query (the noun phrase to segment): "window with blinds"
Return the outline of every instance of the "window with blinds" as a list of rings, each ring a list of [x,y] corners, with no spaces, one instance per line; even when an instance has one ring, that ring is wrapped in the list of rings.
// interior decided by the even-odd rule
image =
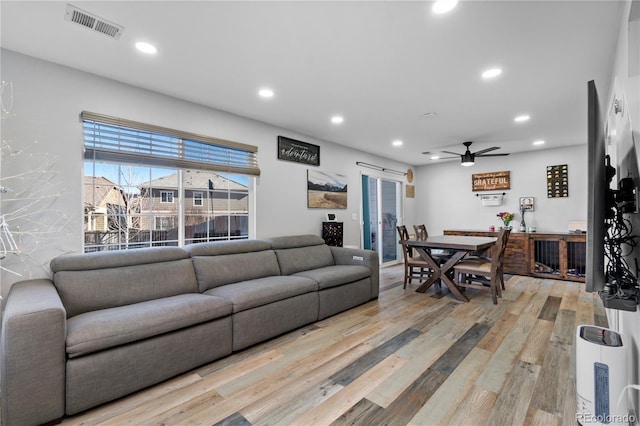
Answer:
[[[250,214],[249,205],[252,177],[260,174],[256,159],[257,147],[96,114],[83,112],[81,116],[84,130],[85,173],[84,180],[84,209],[85,251],[115,250],[166,245],[180,246],[198,242],[248,238]]]
[[[83,122],[84,134],[85,159],[134,163],[141,163],[157,166],[208,170],[255,175],[260,175],[260,170],[257,163],[257,147],[244,144],[195,134],[88,112],[82,112],[81,117]]]

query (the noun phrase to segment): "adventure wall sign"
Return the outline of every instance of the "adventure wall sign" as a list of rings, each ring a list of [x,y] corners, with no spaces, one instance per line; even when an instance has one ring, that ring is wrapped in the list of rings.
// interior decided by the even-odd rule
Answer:
[[[319,166],[320,162],[320,148],[319,146],[292,139],[282,136],[278,136],[278,159],[283,160],[307,164],[310,165]]]
[[[501,171],[499,172],[495,172],[476,174],[472,174],[472,191],[489,191],[510,189],[510,171]]]

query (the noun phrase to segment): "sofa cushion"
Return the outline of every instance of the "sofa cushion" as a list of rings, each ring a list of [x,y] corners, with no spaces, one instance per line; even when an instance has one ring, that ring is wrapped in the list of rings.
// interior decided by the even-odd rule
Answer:
[[[187,293],[198,293],[196,277],[188,252],[178,247],[152,247],[119,251],[61,255],[51,261],[50,265],[54,274],[53,281],[67,311],[68,318],[86,312],[120,306]]]
[[[317,291],[318,287],[317,283],[310,279],[303,277],[281,276],[273,276],[235,283],[214,288],[205,292],[205,294],[221,297],[232,302],[234,313],[261,306],[278,301],[311,292]]]
[[[300,235],[290,236],[274,237],[266,240],[274,250],[283,249],[304,247],[318,245],[325,245],[325,241],[320,237],[316,235],[309,234],[307,235]]]
[[[218,241],[190,244],[185,247],[186,251],[192,256],[212,256],[228,254],[253,252],[269,250],[271,249],[271,244],[265,241],[257,240],[244,239],[242,240]]]
[[[280,270],[275,253],[271,250],[253,252],[221,255],[205,256],[197,256],[193,257],[193,263],[197,278],[199,289],[202,292],[217,287],[228,284],[271,276],[280,275]]]
[[[365,266],[353,265],[334,265],[321,268],[314,269],[297,273],[293,276],[300,276],[312,279],[317,282],[320,290],[328,288],[342,285],[363,279],[371,276],[371,270]]]
[[[63,254],[51,260],[50,267],[53,272],[66,271],[82,271],[116,267],[120,267],[163,262],[189,258],[189,253],[183,249],[178,247],[165,246],[163,247],[156,247],[114,251],[104,251],[88,253],[83,253]]]
[[[312,246],[275,250],[282,275],[291,275],[303,271],[334,265],[334,258],[328,245],[316,245]]]
[[[67,325],[66,352],[71,358],[136,341],[230,315],[232,311],[231,303],[223,299],[206,295],[193,293],[180,295],[123,306],[89,312],[78,315],[68,320]]]

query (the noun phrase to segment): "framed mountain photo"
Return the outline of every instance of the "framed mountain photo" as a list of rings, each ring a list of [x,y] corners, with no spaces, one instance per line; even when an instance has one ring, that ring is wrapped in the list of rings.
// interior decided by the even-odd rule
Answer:
[[[308,169],[307,178],[308,195],[307,199],[309,208],[342,209],[347,209],[347,178],[345,175]]]

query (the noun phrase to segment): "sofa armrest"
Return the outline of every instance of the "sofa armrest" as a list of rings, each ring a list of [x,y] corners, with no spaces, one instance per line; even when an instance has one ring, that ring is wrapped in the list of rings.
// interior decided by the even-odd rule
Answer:
[[[6,302],[2,322],[0,341],[0,374],[2,397],[2,424],[12,425],[41,424],[63,417],[65,409],[65,357],[66,311],[52,281],[45,279],[35,279],[16,283],[11,287]]]
[[[371,299],[377,298],[379,294],[379,264],[378,253],[372,250],[368,250],[353,248],[338,247],[330,246],[331,251],[335,262],[338,265],[358,265],[368,267],[371,271]]]

